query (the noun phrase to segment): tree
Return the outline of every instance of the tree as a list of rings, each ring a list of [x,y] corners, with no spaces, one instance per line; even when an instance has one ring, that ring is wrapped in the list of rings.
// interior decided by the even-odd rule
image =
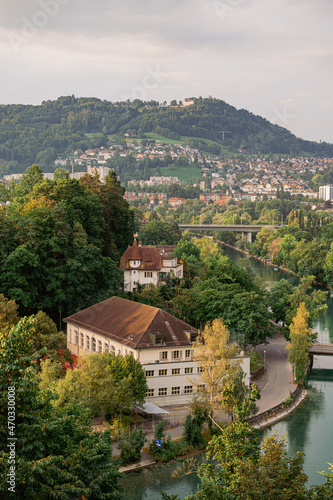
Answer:
[[[146,440],[147,432],[143,433],[143,426],[141,425],[139,429],[133,429],[129,436],[122,436],[120,439],[120,446],[119,444],[120,452],[120,461],[122,466],[124,466],[140,461],[141,455],[141,450]]]
[[[146,378],[141,364],[131,356],[122,357],[109,354],[95,353],[83,356],[80,360],[80,368],[75,370],[67,370],[65,378],[59,380],[56,388],[59,398],[55,405],[59,407],[70,404],[71,401],[77,401],[91,410],[93,414],[100,414],[112,419],[115,415],[133,411],[136,406],[143,403],[147,392]]]
[[[294,317],[290,326],[290,336],[291,344],[288,359],[294,366],[294,374],[297,382],[302,384],[304,380],[309,356],[309,350],[311,343],[310,338],[312,334],[312,330],[310,329],[308,324],[309,318],[309,314],[306,309],[304,303],[301,303],[298,308],[296,316]]]
[[[255,402],[261,398],[261,396],[256,384],[252,384],[251,389],[245,384],[244,379],[245,374],[238,364],[233,366],[224,382],[221,394],[222,407],[225,412],[233,418],[235,416],[240,421],[245,421],[245,418],[259,411]]]
[[[298,452],[296,457],[291,458],[287,455],[285,438],[280,438],[276,435],[272,435],[265,438],[261,447],[262,451],[254,461],[251,457],[247,457],[239,466],[237,472],[239,479],[234,491],[238,498],[242,498],[250,500],[256,500],[259,498],[263,500],[305,500],[306,496],[306,485],[307,477],[303,470],[303,454]]]
[[[207,323],[203,331],[198,338],[195,347],[195,360],[201,370],[200,377],[200,385],[205,385],[199,389],[201,397],[209,403],[210,409],[210,417],[214,418],[214,411],[222,407],[222,390],[224,381],[230,370],[232,362],[231,359],[237,352],[237,348],[235,344],[228,345],[230,334],[228,329],[220,319],[216,319],[211,323]]]
[[[288,310],[290,297],[295,289],[288,280],[283,279],[276,282],[271,288],[269,292],[269,305],[271,308],[276,322],[282,321],[284,324],[286,316]]]
[[[116,464],[112,460],[111,432],[97,433],[92,432],[92,423],[84,407],[72,403],[65,408],[55,408],[52,403],[56,397],[50,389],[42,390],[39,385],[39,379],[36,373],[36,361],[41,353],[31,354],[32,337],[35,320],[31,318],[23,318],[8,331],[0,332],[0,491],[3,498],[8,498],[8,486],[7,479],[10,472],[10,450],[7,445],[9,436],[15,436],[15,453],[18,458],[15,464],[15,491],[9,495],[15,500],[26,498],[33,500],[57,498],[68,500],[74,498],[119,499],[117,480],[119,476]],[[8,427],[8,420],[15,413],[15,426]],[[15,405],[8,406],[9,394],[12,402],[14,394]]]
[[[33,342],[32,347],[33,351],[38,351],[41,349],[46,347],[49,352],[48,355],[55,355],[57,350],[58,350],[66,344],[66,335],[62,332],[58,332],[57,326],[51,318],[45,313],[42,311],[40,311],[35,315],[34,332],[31,338]]]
[[[19,319],[18,310],[18,306],[14,300],[9,300],[2,294],[0,294],[0,330],[7,330],[18,323]]]

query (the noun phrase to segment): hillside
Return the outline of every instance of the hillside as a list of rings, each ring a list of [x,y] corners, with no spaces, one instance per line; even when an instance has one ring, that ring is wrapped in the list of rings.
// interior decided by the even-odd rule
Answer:
[[[162,106],[155,101],[145,102],[141,101],[114,103],[94,98],[77,98],[69,96],[59,98],[55,101],[45,101],[40,105],[0,105],[0,174],[23,171],[33,163],[51,167],[56,157],[63,155],[71,155],[75,149],[85,149],[109,145],[111,139],[118,144],[124,141],[124,133],[141,138],[151,138],[156,134],[172,141],[181,141],[206,153],[218,154],[238,153],[240,149],[245,154],[312,154],[318,156],[333,156],[333,145],[301,140],[287,130],[245,110],[238,110],[221,100],[210,98],[194,99],[194,104],[187,106]],[[225,131],[224,138],[221,131]]]

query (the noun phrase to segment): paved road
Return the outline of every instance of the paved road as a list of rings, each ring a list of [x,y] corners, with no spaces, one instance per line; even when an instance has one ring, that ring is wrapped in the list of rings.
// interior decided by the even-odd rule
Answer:
[[[276,334],[273,339],[266,339],[270,342],[266,345],[257,346],[258,351],[260,351],[265,360],[265,376],[266,381],[265,385],[261,390],[261,400],[258,401],[259,413],[266,411],[282,402],[290,393],[295,391],[297,386],[293,382],[293,376],[291,366],[288,361],[288,349],[286,349],[288,343],[281,334]]]

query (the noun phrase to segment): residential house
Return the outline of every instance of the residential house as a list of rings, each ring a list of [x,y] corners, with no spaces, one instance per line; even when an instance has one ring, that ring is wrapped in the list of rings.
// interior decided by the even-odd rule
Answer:
[[[177,257],[170,256],[167,252],[161,250],[161,245],[159,250],[153,246],[146,246],[138,245],[135,239],[133,245],[127,248],[120,260],[120,267],[124,272],[124,292],[135,291],[138,283],[143,286],[151,284],[158,285],[159,281],[165,277],[169,273],[179,278],[183,278],[183,265],[177,263]]]

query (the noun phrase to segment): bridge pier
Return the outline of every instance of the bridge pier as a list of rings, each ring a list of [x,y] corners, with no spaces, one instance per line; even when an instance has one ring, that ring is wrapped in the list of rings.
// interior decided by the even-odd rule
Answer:
[[[249,232],[247,234],[247,241],[250,243],[252,243],[252,234],[253,233]]]

